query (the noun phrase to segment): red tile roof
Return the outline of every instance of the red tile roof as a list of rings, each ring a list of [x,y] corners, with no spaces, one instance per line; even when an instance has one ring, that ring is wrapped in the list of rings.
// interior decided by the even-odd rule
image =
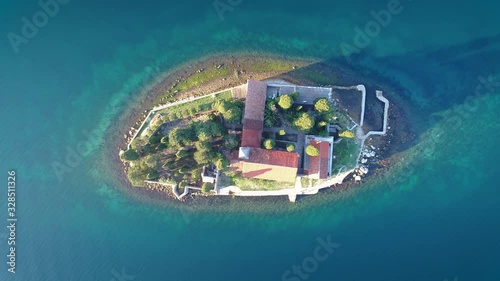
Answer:
[[[309,156],[309,164],[308,175],[316,175],[317,173],[319,179],[324,179],[328,178],[329,168],[329,153],[330,151],[329,142],[312,140],[310,144],[319,149],[321,155],[317,156]]]
[[[260,147],[263,126],[264,112],[266,98],[267,86],[267,82],[248,80],[247,87],[247,92],[243,122],[243,129],[241,147]]]
[[[298,167],[298,161],[299,157],[298,153],[274,150],[270,150],[258,148],[250,148],[250,157],[248,161],[249,162],[271,165],[296,168]]]
[[[262,130],[246,129],[245,127],[242,132],[241,148],[242,147],[260,147],[261,142]]]
[[[264,111],[266,99],[267,86],[267,82],[260,81],[248,80],[247,85],[247,94],[245,104],[245,108],[244,119],[257,120],[263,121],[264,117]]]
[[[249,178],[255,178],[286,182],[294,182],[297,174],[299,157],[298,153],[273,150],[269,150],[257,148],[250,148],[250,156],[248,160],[243,161],[243,176]]]

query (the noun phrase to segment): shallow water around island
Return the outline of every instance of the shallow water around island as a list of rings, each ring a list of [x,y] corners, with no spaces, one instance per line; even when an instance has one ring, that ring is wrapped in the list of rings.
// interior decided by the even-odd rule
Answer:
[[[397,164],[385,175],[346,192],[307,197],[296,204],[289,204],[286,198],[270,200],[222,200],[201,208],[176,204],[158,204],[128,192],[119,183],[112,165],[105,161],[119,149],[110,145],[109,136],[144,99],[140,94],[155,78],[185,63],[212,55],[245,52],[289,58],[306,58],[319,62],[332,59],[347,63],[340,46],[342,42],[355,46],[356,25],[361,28],[374,19],[370,12],[386,9],[389,1],[360,0],[339,2],[267,1],[245,1],[220,16],[211,1],[169,2],[154,1],[148,4],[136,2],[70,1],[15,53],[6,35],[0,45],[0,85],[2,128],[0,143],[0,171],[15,169],[18,175],[18,266],[15,276],[5,270],[7,247],[4,236],[0,236],[0,280],[123,280],[123,272],[131,280],[285,280],[282,276],[295,265],[306,266],[305,275],[289,273],[291,280],[321,280],[500,280],[498,265],[500,254],[499,191],[497,182],[500,92],[500,52],[498,2],[459,3],[455,1],[401,1],[402,8],[349,62],[359,69],[359,79],[380,79],[403,87],[398,97],[410,111],[406,117],[416,135],[416,144],[399,155]],[[30,17],[41,9],[35,1],[11,2],[0,4],[0,34],[21,33],[23,16]],[[329,239],[337,244],[325,260],[314,258],[315,249]],[[0,220],[6,220],[6,192],[0,192]],[[54,163],[71,164],[68,171],[58,177],[53,168]],[[73,155],[82,140],[89,141],[89,146],[79,158]]]

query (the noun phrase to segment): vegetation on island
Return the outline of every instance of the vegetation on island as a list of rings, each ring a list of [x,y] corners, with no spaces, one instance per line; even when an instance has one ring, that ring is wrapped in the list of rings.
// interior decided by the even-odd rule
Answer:
[[[188,185],[197,186],[202,186],[202,191],[209,192],[210,185],[201,185],[201,175],[203,166],[213,165],[218,169],[225,169],[229,164],[228,157],[231,151],[239,146],[239,141],[236,136],[228,134],[227,125],[240,124],[244,105],[243,102],[228,97],[227,93],[214,97],[210,96],[166,108],[155,113],[157,120],[153,122],[145,129],[144,134],[139,135],[132,143],[130,149],[121,154],[121,159],[130,162],[130,166],[128,170],[128,176],[131,183],[136,186],[144,186],[146,180],[157,180],[177,185],[182,188]]]
[[[230,153],[241,145],[239,137],[231,132],[240,128],[245,103],[232,97],[232,91],[223,92],[174,104],[163,109],[154,111],[147,117],[146,124],[131,143],[130,148],[120,154],[120,158],[128,164],[127,174],[131,183],[136,186],[144,186],[146,180],[163,182],[175,185],[182,189],[188,186],[201,186],[201,192],[208,194],[213,190],[215,184],[202,182],[202,167],[213,166],[222,171],[221,176],[225,184],[235,184],[243,190],[274,190],[286,188],[289,184],[270,181],[244,178],[241,174],[228,169]],[[343,163],[351,163],[355,157],[357,146],[354,133],[348,129],[352,127],[352,121],[344,112],[340,112],[330,99],[320,98],[313,102],[303,103],[298,92],[279,95],[276,99],[267,99],[264,112],[264,130],[261,147],[271,150],[278,150],[311,155],[320,155],[317,147],[301,144],[297,141],[307,135],[341,138],[340,143],[335,146],[334,170],[341,168]],[[178,94],[211,81],[232,75],[231,66],[221,65],[210,69],[202,69],[178,81],[158,100],[174,102]],[[293,64],[266,63],[252,64],[247,71],[288,71],[296,68]],[[307,73],[304,77],[327,85],[324,77],[316,76],[312,73]],[[340,132],[331,126],[341,127]]]

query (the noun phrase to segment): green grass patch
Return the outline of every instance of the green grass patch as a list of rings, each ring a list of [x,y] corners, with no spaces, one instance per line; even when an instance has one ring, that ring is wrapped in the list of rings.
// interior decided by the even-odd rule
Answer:
[[[205,70],[199,73],[195,73],[179,83],[173,88],[167,91],[167,94],[185,91],[198,86],[204,83],[209,82],[215,79],[229,76],[231,74],[230,70],[224,67],[218,69],[212,67]]]
[[[170,120],[172,120],[190,117],[199,112],[209,110],[211,110],[214,99],[211,95],[203,98],[184,103],[169,107],[163,109],[158,111],[157,113],[161,113],[169,116]]]
[[[245,178],[240,175],[232,176],[232,180],[236,186],[243,190],[250,191],[258,191],[256,190],[262,191],[279,190],[293,187],[293,184],[289,183],[279,182],[267,180],[257,179],[253,179]]]
[[[216,98],[218,99],[227,100],[232,100],[233,96],[232,98],[232,91],[230,90],[229,90],[216,94]]]
[[[333,161],[332,174],[336,175],[341,167],[345,166],[344,171],[354,168],[356,166],[359,153],[359,146],[355,139],[344,139],[339,143],[334,145],[333,151],[333,155],[336,157]]]
[[[288,62],[274,61],[260,61],[252,63],[245,67],[246,70],[256,72],[280,71],[289,71],[293,70],[294,65]]]

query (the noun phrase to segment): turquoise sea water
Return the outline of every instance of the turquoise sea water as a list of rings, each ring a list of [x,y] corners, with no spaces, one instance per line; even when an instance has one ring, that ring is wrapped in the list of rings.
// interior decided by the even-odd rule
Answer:
[[[288,275],[289,280],[430,280],[500,280],[500,248],[499,191],[497,183],[500,91],[500,21],[496,15],[500,5],[494,1],[472,2],[414,0],[401,2],[402,9],[351,61],[367,76],[380,75],[407,89],[399,94],[413,110],[411,117],[419,144],[402,153],[406,162],[398,164],[386,177],[343,196],[310,197],[293,206],[283,199],[260,211],[258,202],[230,201],[221,206],[201,209],[153,204],[129,195],[116,182],[106,156],[117,151],[105,139],[119,128],[120,116],[135,106],[141,90],[157,76],[187,61],[222,53],[251,52],[320,60],[335,59],[345,62],[340,45],[343,41],[353,46],[356,26],[361,28],[374,19],[370,12],[386,9],[390,1],[243,1],[220,17],[211,1],[170,2],[166,1],[71,1],[61,7],[16,54],[8,38],[9,31],[21,35],[22,17],[32,18],[41,8],[36,1],[4,1],[0,6],[0,113],[1,120],[0,171],[4,176],[0,195],[0,225],[7,224],[7,170],[17,170],[17,259],[16,274],[7,273],[6,227],[0,227],[0,280],[285,280],[281,276],[295,265],[310,265],[319,239],[335,241],[338,247],[306,275]],[[91,132],[90,147],[79,162],[59,180],[52,167],[53,162],[63,162],[82,139],[87,139],[85,131]],[[252,212],[241,212],[241,204],[252,208]]]

